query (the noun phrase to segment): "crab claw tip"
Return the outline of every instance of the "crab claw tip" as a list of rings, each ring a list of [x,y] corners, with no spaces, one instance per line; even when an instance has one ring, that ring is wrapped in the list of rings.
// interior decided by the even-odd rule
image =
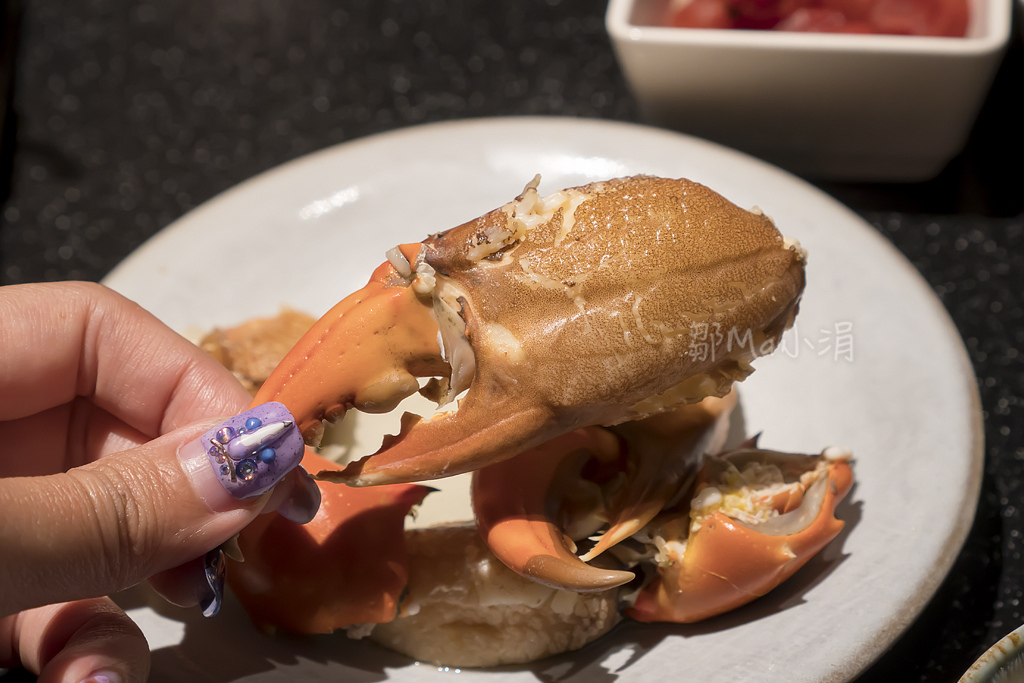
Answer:
[[[536,555],[525,562],[524,575],[550,587],[578,592],[596,592],[621,586],[633,580],[635,576],[632,572],[594,567],[579,561],[566,561],[554,555]]]

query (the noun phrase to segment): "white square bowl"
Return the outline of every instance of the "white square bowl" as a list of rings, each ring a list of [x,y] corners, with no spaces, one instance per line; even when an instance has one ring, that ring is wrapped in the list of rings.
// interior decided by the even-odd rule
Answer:
[[[1013,0],[972,0],[966,38],[802,33],[746,30],[673,28],[658,25],[670,0],[610,0],[605,21],[617,55],[647,121],[725,144],[773,162],[803,175],[822,179],[860,181],[918,181],[934,177],[962,149],[1010,39]]]

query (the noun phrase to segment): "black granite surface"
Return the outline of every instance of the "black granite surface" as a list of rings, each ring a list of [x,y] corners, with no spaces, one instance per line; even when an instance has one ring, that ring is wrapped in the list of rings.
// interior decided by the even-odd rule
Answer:
[[[0,275],[4,284],[67,279],[98,280],[142,242],[188,210],[250,176],[304,154],[343,141],[399,127],[456,118],[525,114],[639,120],[637,109],[615,61],[603,23],[604,3],[563,0],[196,0],[125,2],[117,0],[9,0],[4,45],[12,46],[11,18],[20,7],[13,89],[0,156]],[[967,344],[978,379],[984,411],[986,462],[982,496],[972,532],[948,579],[918,621],[860,681],[953,681],[992,643],[1024,621],[1024,559],[1021,554],[1024,477],[1024,286],[1024,51],[1016,37],[965,152],[932,182],[904,185],[818,184],[853,208],[896,245],[921,272],[947,307]]]

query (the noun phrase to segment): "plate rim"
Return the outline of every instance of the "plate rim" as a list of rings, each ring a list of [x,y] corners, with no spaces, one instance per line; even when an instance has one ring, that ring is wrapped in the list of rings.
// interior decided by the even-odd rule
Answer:
[[[818,187],[778,167],[743,152],[693,136],[651,126],[618,120],[549,116],[500,116],[449,120],[398,128],[340,142],[264,170],[216,194],[162,228],[110,271],[101,281],[109,286],[126,276],[134,260],[161,248],[162,243],[180,227],[201,219],[205,213],[276,178],[317,160],[406,137],[430,135],[437,131],[469,127],[538,126],[585,126],[674,140],[700,146],[779,178],[827,201],[833,209],[843,211],[869,236],[876,247],[887,251],[899,263],[905,279],[914,283],[931,307],[930,317],[940,322],[948,341],[955,347],[960,378],[968,388],[970,459],[970,478],[961,489],[970,505],[969,514],[962,510],[943,546],[941,557],[921,579],[915,592],[907,596],[904,607],[897,606],[884,629],[872,641],[864,642],[851,662],[858,666],[853,674],[834,671],[822,681],[848,681],[863,673],[911,627],[947,577],[967,541],[977,513],[983,479],[985,447],[980,395],[975,374],[964,341],[948,311],[922,275],[894,245],[858,214]]]

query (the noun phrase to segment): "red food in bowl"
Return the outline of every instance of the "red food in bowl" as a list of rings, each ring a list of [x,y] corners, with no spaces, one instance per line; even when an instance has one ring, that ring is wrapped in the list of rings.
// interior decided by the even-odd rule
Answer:
[[[670,10],[668,25],[686,28],[736,28],[726,3],[721,0],[693,0],[684,6],[676,10]]]
[[[731,28],[812,32],[853,33],[963,37],[966,33],[968,18],[967,0],[677,0],[670,5],[665,23],[671,26],[687,28]]]

